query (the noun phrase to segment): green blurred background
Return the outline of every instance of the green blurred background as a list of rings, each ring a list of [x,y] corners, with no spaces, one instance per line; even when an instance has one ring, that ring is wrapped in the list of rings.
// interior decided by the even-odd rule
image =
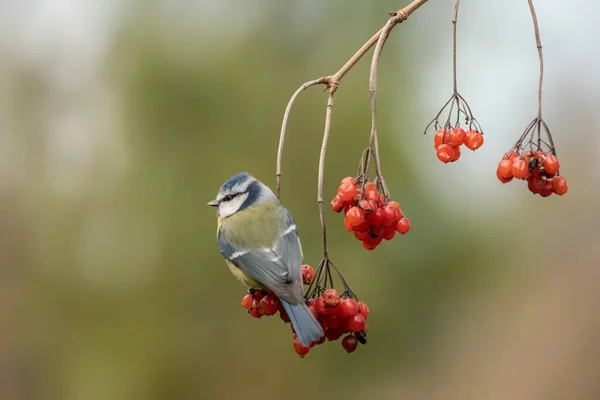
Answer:
[[[228,177],[245,169],[274,188],[276,151],[281,120],[289,97],[303,81],[334,73],[404,2],[288,1],[32,1],[0,0],[0,400],[300,399],[342,397],[346,399],[600,399],[599,220],[598,136],[598,54],[589,51],[600,29],[592,18],[599,5],[589,0],[574,9],[556,0],[538,4],[547,65],[545,119],[554,133],[564,176],[570,181],[570,192],[562,198],[532,196],[521,181],[502,186],[495,178],[495,166],[536,113],[537,56],[526,1],[463,2],[459,28],[459,87],[486,131],[486,144],[477,153],[464,153],[458,164],[444,165],[436,159],[431,135],[424,137],[421,130],[451,94],[451,2],[430,1],[393,32],[380,61],[378,107],[383,170],[391,192],[413,224],[411,232],[368,252],[343,228],[341,217],[327,209],[331,257],[359,297],[370,306],[369,343],[348,356],[337,341],[316,348],[303,360],[294,353],[289,330],[278,318],[252,319],[239,305],[245,290],[229,273],[216,246],[214,209],[205,205]],[[302,92],[291,115],[283,161],[282,200],[298,224],[307,262],[316,266],[321,256],[316,190],[317,166],[327,98],[319,87]],[[332,198],[342,177],[354,174],[370,130],[368,79],[369,55],[346,76],[336,95],[325,180],[325,199]]]

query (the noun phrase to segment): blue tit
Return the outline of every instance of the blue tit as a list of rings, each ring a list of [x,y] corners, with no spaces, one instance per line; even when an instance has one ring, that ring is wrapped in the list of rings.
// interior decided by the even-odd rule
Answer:
[[[234,276],[247,287],[261,290],[270,289],[278,296],[293,325],[299,341],[306,347],[325,335],[319,323],[306,305],[303,294],[301,265],[302,261],[302,251],[295,224],[291,214],[281,204],[269,188],[246,172],[242,172],[232,177],[221,186],[216,198],[207,205],[217,207],[218,226],[217,237],[219,249]]]

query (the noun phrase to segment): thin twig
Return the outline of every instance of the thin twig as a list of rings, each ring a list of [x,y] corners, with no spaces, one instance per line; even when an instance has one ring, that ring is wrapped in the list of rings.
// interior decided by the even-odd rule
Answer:
[[[538,118],[542,118],[542,98],[543,76],[544,68],[542,47],[539,30],[538,22],[537,17],[534,6],[532,0],[528,0],[529,6],[530,8],[534,26],[535,36],[538,51],[540,66],[540,70],[538,92]]]
[[[278,200],[280,197],[280,189],[281,167],[282,156],[286,131],[289,115],[296,97],[304,90],[312,86],[326,83],[326,78],[318,78],[320,79],[313,80],[306,82],[299,87],[294,93],[290,99],[285,110],[282,124],[280,136],[277,156],[276,177],[276,193]]]
[[[457,90],[457,20],[460,0],[456,0],[455,5],[454,13],[452,22],[453,24],[453,86],[455,95],[458,91]]]
[[[385,28],[382,28],[369,39],[335,74],[309,81],[301,85],[292,96],[289,101],[284,114],[278,149],[276,173],[276,192],[278,199],[280,195],[281,166],[285,135],[287,127],[288,117],[294,102],[299,93],[311,86],[319,84],[325,84],[328,86],[330,93],[335,92],[341,80],[347,73],[369,50],[372,46],[376,44]],[[397,18],[397,23],[404,21],[416,10],[429,0],[416,0],[411,3],[394,14]]]
[[[383,29],[383,31],[378,40],[375,48],[371,64],[369,84],[371,99],[371,111],[372,117],[371,130],[371,134],[369,142],[369,148],[374,148],[374,158],[377,177],[381,183],[386,198],[389,198],[389,193],[381,172],[378,139],[376,123],[376,97],[377,75],[377,70],[378,62],[386,40],[394,26],[398,23],[399,17],[396,16],[389,19]]]
[[[326,225],[324,217],[323,196],[324,171],[325,159],[331,127],[331,117],[332,113],[334,92],[330,92],[328,98],[326,111],[325,126],[319,161],[318,176],[318,191],[317,198],[319,209],[322,233],[324,259],[328,260],[327,242],[326,233]]]

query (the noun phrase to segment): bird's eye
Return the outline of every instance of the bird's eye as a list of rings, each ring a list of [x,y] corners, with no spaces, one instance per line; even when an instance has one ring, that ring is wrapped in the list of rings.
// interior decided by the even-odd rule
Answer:
[[[232,200],[234,198],[239,194],[237,193],[233,194],[230,194],[225,196],[225,197],[221,200],[226,202]]]

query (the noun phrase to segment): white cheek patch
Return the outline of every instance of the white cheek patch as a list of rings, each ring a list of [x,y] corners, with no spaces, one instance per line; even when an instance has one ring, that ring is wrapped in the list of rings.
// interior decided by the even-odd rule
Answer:
[[[249,193],[245,193],[237,196],[229,201],[222,201],[219,206],[219,217],[227,217],[237,212],[247,198]]]

